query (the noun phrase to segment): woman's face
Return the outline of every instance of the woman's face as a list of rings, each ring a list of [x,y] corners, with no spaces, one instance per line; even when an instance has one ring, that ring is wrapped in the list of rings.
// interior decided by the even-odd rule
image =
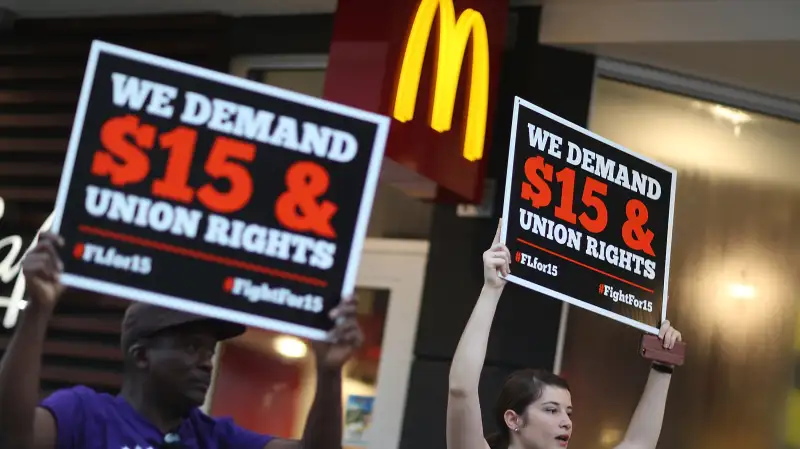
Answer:
[[[511,411],[506,412],[506,421],[509,425],[512,441],[516,438],[519,443],[518,447],[529,449],[561,449],[567,447],[572,431],[572,423],[571,418],[572,410],[571,395],[569,391],[558,387],[546,386],[540,398],[526,408],[524,417],[520,417]]]

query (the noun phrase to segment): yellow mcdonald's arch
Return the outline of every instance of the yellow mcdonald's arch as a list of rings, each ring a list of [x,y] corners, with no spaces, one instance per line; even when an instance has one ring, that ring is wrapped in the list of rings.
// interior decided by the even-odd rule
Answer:
[[[443,132],[450,130],[459,78],[469,37],[472,35],[472,61],[466,126],[464,140],[463,157],[470,161],[482,159],[487,124],[489,79],[489,50],[487,30],[483,16],[473,9],[465,9],[456,21],[453,0],[421,0],[408,37],[394,103],[393,116],[402,123],[413,119],[423,62],[435,16],[439,10],[439,28],[438,55],[433,103],[429,125],[436,131]]]

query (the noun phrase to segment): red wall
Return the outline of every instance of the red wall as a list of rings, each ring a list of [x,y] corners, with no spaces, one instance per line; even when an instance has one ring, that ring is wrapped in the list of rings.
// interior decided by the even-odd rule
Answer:
[[[211,416],[231,416],[237,424],[252,431],[284,438],[291,438],[296,414],[301,372],[298,366],[283,363],[278,357],[272,357],[245,347],[227,344],[220,357],[212,404]]]
[[[218,361],[217,372],[210,413],[216,417],[231,416],[238,425],[250,430],[283,438],[292,438],[299,407],[301,381],[303,374],[303,361],[288,363],[278,355],[260,351],[236,344],[226,343]],[[376,313],[358,315],[357,319],[364,334],[364,343],[353,356],[354,360],[367,363],[373,375],[377,375],[377,367],[381,354],[381,345],[385,320],[385,309]],[[258,336],[251,337],[251,342],[263,338],[264,344],[270,344],[275,333],[258,329],[249,329]],[[314,357],[310,347],[308,357]]]

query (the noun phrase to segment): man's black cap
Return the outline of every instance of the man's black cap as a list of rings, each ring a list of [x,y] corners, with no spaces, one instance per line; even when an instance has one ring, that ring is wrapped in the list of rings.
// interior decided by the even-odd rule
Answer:
[[[207,325],[209,330],[221,341],[241,335],[246,331],[246,327],[239,324],[192,314],[177,310],[165,308],[142,302],[133,302],[127,309],[123,319],[121,333],[121,343],[123,351],[127,351],[133,343],[142,338],[148,337],[162,331],[186,324],[202,322]]]

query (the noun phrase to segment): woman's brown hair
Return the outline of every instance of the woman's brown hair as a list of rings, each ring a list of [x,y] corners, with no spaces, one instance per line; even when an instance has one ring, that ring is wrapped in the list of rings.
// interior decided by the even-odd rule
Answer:
[[[510,444],[510,433],[504,417],[506,410],[512,410],[522,417],[527,407],[541,397],[545,387],[550,386],[570,390],[566,380],[555,374],[545,370],[527,369],[514,372],[506,380],[495,405],[494,414],[495,423],[498,430],[486,438],[491,449],[507,449]]]

